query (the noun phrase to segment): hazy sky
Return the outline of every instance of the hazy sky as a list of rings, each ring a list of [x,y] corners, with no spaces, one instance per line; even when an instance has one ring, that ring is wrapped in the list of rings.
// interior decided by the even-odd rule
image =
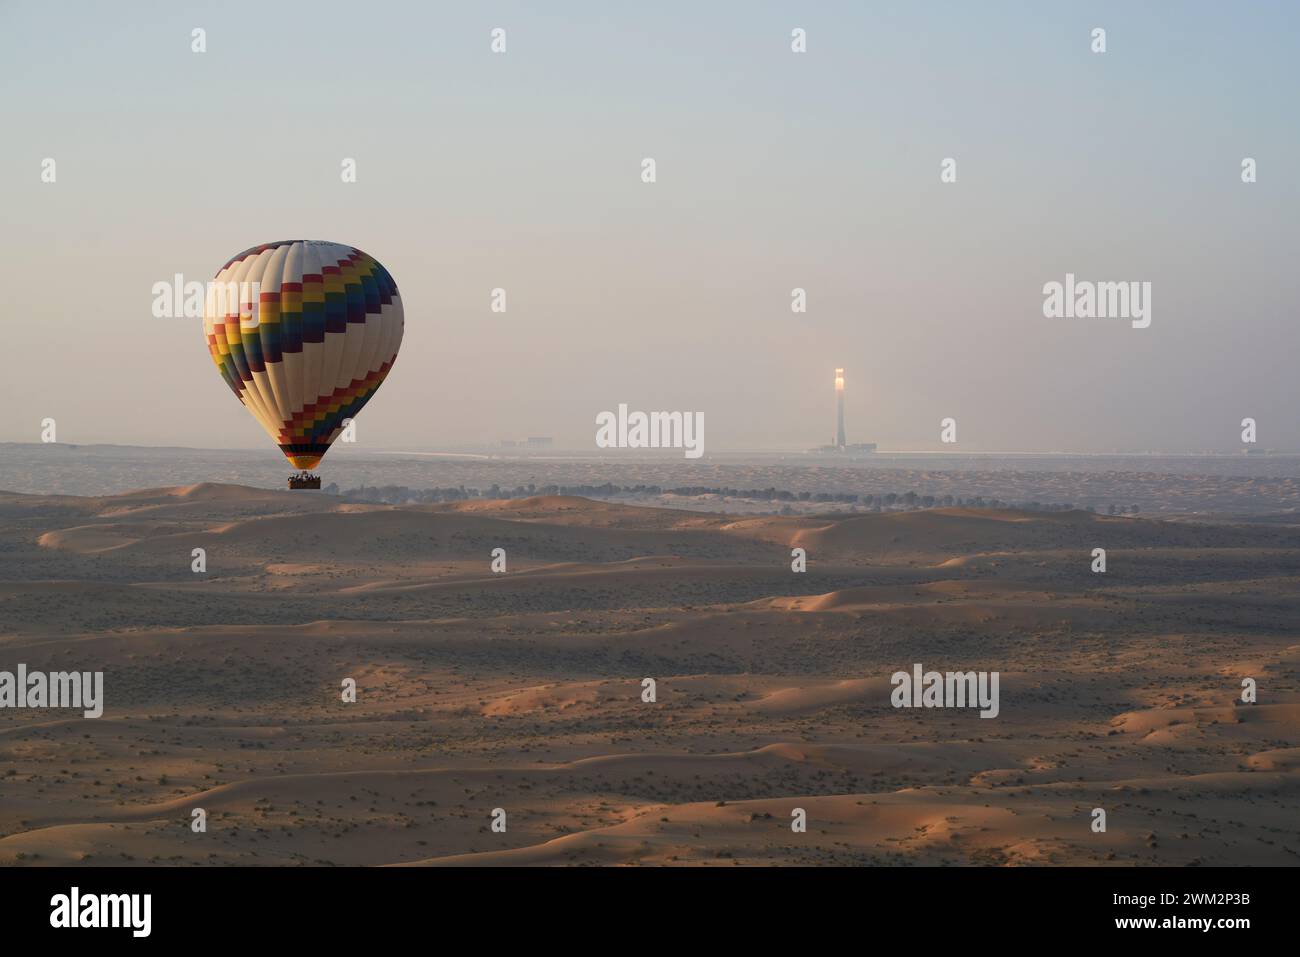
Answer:
[[[55,416],[61,441],[271,448],[212,367],[199,320],[152,318],[150,286],[177,273],[203,281],[237,251],[267,241],[307,237],[352,244],[379,258],[400,285],[407,336],[392,375],[357,421],[365,448],[420,449],[546,433],[566,447],[594,447],[596,413],[618,407],[703,412],[707,449],[807,447],[833,438],[832,368],[846,367],[848,438],[892,448],[938,449],[940,418],[957,418],[959,450],[1238,449],[1241,418],[1258,419],[1260,447],[1299,448],[1300,128],[1300,8],[1291,3],[364,3],[246,3],[66,4],[0,1],[0,265],[4,282],[0,440],[38,441],[40,419]],[[1152,282],[1152,322],[1044,319],[1042,285],[1069,272],[1087,280]],[[791,288],[807,289],[808,313],[791,314]],[[1258,160],[1258,183],[1241,183],[1241,158]],[[491,28],[507,30],[507,54],[490,53]],[[488,310],[493,287],[507,289],[508,312]],[[1090,52],[1092,27],[1107,29],[1107,53]],[[808,53],[790,52],[792,28],[807,30]],[[192,27],[207,30],[207,53],[190,52]],[[957,183],[939,182],[943,158],[957,159]],[[358,182],[341,182],[342,158],[357,159]],[[40,182],[43,158],[57,160],[57,183]],[[656,159],[658,182],[641,182],[642,158]]]

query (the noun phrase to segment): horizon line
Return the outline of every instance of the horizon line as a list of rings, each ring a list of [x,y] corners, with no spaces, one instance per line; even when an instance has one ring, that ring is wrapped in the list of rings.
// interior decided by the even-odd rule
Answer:
[[[1238,457],[1247,455],[1300,456],[1300,450],[1278,449],[1239,449],[1232,451],[1200,450],[1123,450],[1089,451],[1079,450],[881,449],[862,453],[822,452],[815,449],[774,447],[762,448],[735,447],[706,452],[703,459],[713,455],[773,455],[806,457],[821,461],[869,461],[873,458],[903,455],[932,456],[988,456],[993,457],[1038,456],[1113,457]],[[503,458],[541,459],[564,453],[611,461],[621,458],[640,460],[672,457],[675,462],[677,449],[636,449],[632,455],[569,447],[554,447],[531,454],[525,446],[519,448],[467,444],[458,446],[427,449],[353,449],[349,454],[402,455],[450,457],[460,456],[484,459]],[[153,445],[113,442],[30,442],[0,439],[0,446],[84,448],[118,448],[156,450],[176,449],[199,452],[244,453],[270,456],[274,450],[251,447],[232,447],[228,448],[166,444]]]

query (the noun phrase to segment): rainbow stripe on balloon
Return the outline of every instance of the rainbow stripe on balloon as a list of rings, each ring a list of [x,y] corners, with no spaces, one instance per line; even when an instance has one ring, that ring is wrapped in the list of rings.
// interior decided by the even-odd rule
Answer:
[[[403,336],[404,318],[400,296],[392,277],[377,260],[354,247],[320,241],[284,241],[250,248],[229,260],[213,279],[239,289],[238,312],[210,298],[203,325],[212,359],[222,377],[297,469],[314,469],[345,426],[374,395],[392,367]]]

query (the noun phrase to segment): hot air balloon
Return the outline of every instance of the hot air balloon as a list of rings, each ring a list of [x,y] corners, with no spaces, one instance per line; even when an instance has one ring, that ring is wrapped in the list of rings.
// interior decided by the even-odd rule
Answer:
[[[401,300],[392,277],[376,259],[353,247],[330,242],[296,240],[258,245],[236,255],[218,271],[209,289],[204,316],[204,331],[213,361],[222,377],[300,473],[290,477],[290,488],[320,488],[319,477],[311,474],[337,437],[375,393],[391,369],[403,337],[404,320]],[[239,290],[238,295],[211,295],[213,289]]]

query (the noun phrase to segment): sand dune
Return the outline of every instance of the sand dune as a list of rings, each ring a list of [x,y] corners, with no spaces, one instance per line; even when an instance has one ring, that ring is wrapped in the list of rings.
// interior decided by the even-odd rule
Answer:
[[[1067,513],[948,509],[898,513],[750,517],[616,505],[563,496],[389,507],[233,486],[200,485],[93,498],[0,495],[0,669],[95,670],[105,673],[105,716],[93,721],[59,709],[0,710],[0,864],[606,865],[869,864],[1295,864],[1300,845],[1294,810],[1300,779],[1300,530],[1282,523],[1168,522]],[[928,670],[998,671],[1001,709],[993,720],[969,708],[893,708],[889,675],[916,662]],[[1111,570],[1093,575],[1089,554],[1106,546]],[[1242,678],[1258,682],[1258,704],[1240,702]],[[807,572],[792,572],[790,548],[808,549]],[[1109,831],[1092,833],[1090,812],[1105,807]],[[206,834],[189,829],[195,807],[209,814]],[[509,554],[504,575],[489,566],[494,547]],[[190,570],[194,547],[206,549],[207,572]],[[807,832],[790,830],[793,809],[807,812]],[[504,834],[491,829],[494,808],[508,815]],[[356,703],[340,699],[345,679],[356,683]]]

